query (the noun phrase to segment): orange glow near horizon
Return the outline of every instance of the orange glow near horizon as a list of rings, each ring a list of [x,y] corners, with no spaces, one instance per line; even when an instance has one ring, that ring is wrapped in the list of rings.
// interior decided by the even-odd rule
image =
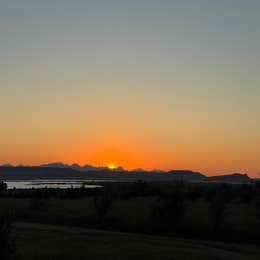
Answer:
[[[111,170],[113,170],[117,168],[117,167],[114,163],[110,163],[106,166]]]
[[[19,149],[15,146],[5,151],[5,159],[1,158],[0,164],[10,163],[16,165],[22,164],[25,165],[36,165],[55,162],[62,162],[68,164],[76,163],[82,166],[87,164],[98,167],[108,167],[112,169],[116,167],[122,167],[127,170],[132,170],[137,168],[141,168],[145,170],[161,169],[163,170],[186,169],[200,172],[207,175],[216,175],[236,172],[247,173],[253,176],[258,176],[257,168],[254,164],[254,157],[243,157],[243,160],[235,154],[228,150],[224,153],[218,153],[218,157],[211,157],[216,151],[204,150],[196,143],[180,144],[176,143],[170,144],[166,142],[160,143],[155,140],[151,140],[128,134],[127,137],[115,131],[114,133],[99,134],[90,141],[83,138],[72,143],[68,143],[64,142],[58,145],[49,146],[39,143],[27,143],[26,148],[20,145]]]
[[[114,133],[115,134],[107,134],[101,138],[96,139],[87,145],[83,143],[81,144],[76,144],[75,147],[72,147],[71,152],[67,153],[62,159],[69,163],[74,163],[76,162],[81,165],[88,164],[95,166],[106,166],[110,168],[122,167],[127,170],[131,170],[137,168],[149,168],[155,166],[151,164],[156,162],[151,159],[154,155],[143,143],[135,138],[129,136],[125,138],[118,134]]]

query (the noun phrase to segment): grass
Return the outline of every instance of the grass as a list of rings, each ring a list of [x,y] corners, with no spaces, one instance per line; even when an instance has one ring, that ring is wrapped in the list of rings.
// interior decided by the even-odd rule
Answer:
[[[18,254],[21,259],[109,259],[177,259],[185,260],[196,259],[226,260],[230,259],[243,260],[255,260],[260,259],[260,250],[255,246],[231,244],[183,239],[124,233],[104,231],[93,230],[81,228],[25,223],[18,223],[15,226],[17,237],[17,242]]]

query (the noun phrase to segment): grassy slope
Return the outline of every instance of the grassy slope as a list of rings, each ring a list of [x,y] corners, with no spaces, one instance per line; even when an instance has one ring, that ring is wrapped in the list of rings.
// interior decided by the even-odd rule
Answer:
[[[179,259],[183,260],[200,259],[210,259],[212,260],[219,259],[253,260],[260,259],[260,250],[256,246],[229,244],[215,242],[199,241],[185,239],[181,239],[124,233],[103,231],[92,230],[81,228],[25,223],[19,222],[15,224],[17,236],[17,245],[19,254],[25,259]]]
[[[30,207],[31,199],[0,198],[0,214],[2,210],[12,212],[16,221],[36,222],[50,224],[62,224],[93,227],[92,220],[95,215],[95,211],[93,198],[75,199],[50,199],[45,201],[46,205],[39,209],[33,209]],[[107,215],[114,220],[114,224],[120,226],[120,223],[129,230],[134,231],[134,228],[150,227],[151,223],[148,224],[150,207],[154,200],[153,197],[138,197],[125,200],[117,200],[112,204],[112,209]],[[227,232],[236,231],[240,231],[244,236],[248,234],[248,238],[259,232],[257,220],[255,214],[253,205],[241,204],[230,204],[223,220],[222,226]],[[209,214],[207,203],[200,200],[191,205],[186,215],[179,224],[181,230],[195,231],[195,235],[200,232],[212,232],[212,226]]]

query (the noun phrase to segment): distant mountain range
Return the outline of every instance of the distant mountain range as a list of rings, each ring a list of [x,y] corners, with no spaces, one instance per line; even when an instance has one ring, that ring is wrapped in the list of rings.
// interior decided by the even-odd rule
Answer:
[[[81,166],[77,164],[72,164],[70,165],[62,163],[57,162],[59,163],[51,163],[39,165],[39,167],[50,168],[68,168],[73,169],[79,171],[98,171],[109,170],[109,168],[107,167],[99,166],[101,167],[96,167],[91,165],[87,165]],[[114,171],[126,171],[121,167],[117,167],[119,168],[114,169]]]
[[[133,181],[141,180],[150,181],[165,181],[178,180],[204,182],[217,182],[240,183],[248,183],[253,180],[246,174],[237,173],[218,176],[207,176],[201,173],[188,170],[172,170],[167,172],[159,170],[147,171],[140,169],[129,171],[125,170],[121,167],[112,170],[106,167],[96,167],[89,165],[82,166],[75,164],[70,165],[62,163],[50,163],[37,166],[21,166],[4,165],[0,166],[0,179],[7,180],[45,179],[79,179],[98,180]]]

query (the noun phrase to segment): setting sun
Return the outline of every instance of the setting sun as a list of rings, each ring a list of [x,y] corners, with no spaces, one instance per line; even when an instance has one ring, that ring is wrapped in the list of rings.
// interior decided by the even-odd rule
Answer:
[[[114,163],[110,163],[106,166],[111,170],[112,170],[116,168],[116,165]]]

